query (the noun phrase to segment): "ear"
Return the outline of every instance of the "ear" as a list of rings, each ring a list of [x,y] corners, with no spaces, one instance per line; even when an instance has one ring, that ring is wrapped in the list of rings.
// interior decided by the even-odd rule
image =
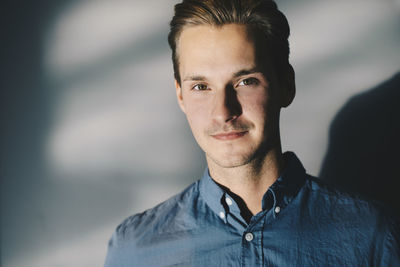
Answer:
[[[176,93],[178,104],[181,110],[185,113],[184,103],[183,102],[183,98],[182,89],[177,80],[175,78],[175,83]]]
[[[289,64],[286,76],[283,81],[284,85],[283,84],[284,91],[282,96],[281,107],[285,107],[289,106],[292,102],[295,96],[296,92],[295,77],[295,73],[293,67]]]

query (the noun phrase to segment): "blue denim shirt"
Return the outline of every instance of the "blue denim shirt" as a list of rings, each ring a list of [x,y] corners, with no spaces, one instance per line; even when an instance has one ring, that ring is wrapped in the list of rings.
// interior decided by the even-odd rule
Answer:
[[[296,266],[400,266],[399,237],[398,225],[375,204],[330,188],[317,179],[307,175],[302,165],[295,155],[289,152],[285,154],[287,165],[282,175],[266,192],[263,198],[262,211],[252,217],[248,223],[243,219],[238,204],[228,193],[215,183],[206,171],[202,179],[193,184],[181,193],[151,209],[126,219],[116,230],[111,239],[105,264],[106,267],[139,266]]]

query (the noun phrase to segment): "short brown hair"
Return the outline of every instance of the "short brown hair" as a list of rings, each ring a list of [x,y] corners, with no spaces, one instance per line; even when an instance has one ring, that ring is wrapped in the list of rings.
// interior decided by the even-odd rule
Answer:
[[[206,25],[220,26],[233,23],[246,25],[249,32],[252,32],[255,38],[261,37],[263,45],[272,57],[273,63],[278,75],[282,74],[289,65],[289,44],[288,40],[290,29],[286,17],[279,11],[275,2],[271,0],[184,0],[180,3],[175,5],[175,13],[170,23],[170,31],[168,37],[168,41],[172,51],[172,56],[175,79],[180,83],[179,65],[178,56],[176,51],[178,38],[185,26]]]

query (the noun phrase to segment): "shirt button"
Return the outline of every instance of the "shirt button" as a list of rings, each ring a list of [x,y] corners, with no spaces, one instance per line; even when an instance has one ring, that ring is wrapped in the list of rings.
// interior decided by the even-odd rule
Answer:
[[[281,209],[280,208],[278,205],[275,209],[275,213],[279,213]]]
[[[252,233],[246,233],[245,235],[245,239],[249,242],[253,240],[254,236]]]
[[[225,218],[225,213],[221,211],[219,214],[220,218],[223,219]]]
[[[227,197],[226,196],[226,200],[225,198],[227,205],[231,206],[233,203],[231,199]]]

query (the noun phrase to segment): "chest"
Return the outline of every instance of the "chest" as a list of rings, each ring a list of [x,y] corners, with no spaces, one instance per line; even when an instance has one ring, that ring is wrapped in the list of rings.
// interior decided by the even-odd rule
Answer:
[[[357,265],[361,259],[365,259],[365,254],[368,245],[366,240],[349,226],[323,221],[316,224],[294,219],[287,220],[283,219],[271,223],[266,220],[261,220],[255,225],[239,230],[228,224],[220,228],[213,225],[203,225],[180,231],[165,232],[154,235],[148,243],[144,242],[137,244],[130,254],[133,258],[131,262],[137,262],[137,266],[317,266],[347,266]]]

